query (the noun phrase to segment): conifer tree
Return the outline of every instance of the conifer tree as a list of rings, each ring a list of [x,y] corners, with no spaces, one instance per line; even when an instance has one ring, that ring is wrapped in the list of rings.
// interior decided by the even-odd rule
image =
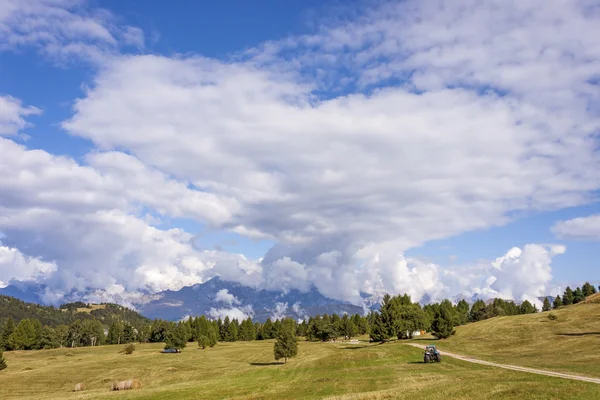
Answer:
[[[0,350],[4,349],[7,350],[14,350],[10,347],[9,342],[9,337],[11,336],[15,329],[15,325],[14,321],[12,317],[8,317],[4,324],[2,331],[0,335]]]
[[[273,324],[270,318],[268,318],[263,325],[261,330],[262,336],[265,339],[270,339],[274,338],[274,331]]]
[[[370,335],[371,341],[376,342],[385,342],[391,337],[381,314],[377,314],[374,318],[374,322],[372,328],[371,326]]]
[[[485,319],[486,309],[486,305],[484,301],[482,300],[478,300],[474,302],[472,306],[469,314],[469,318],[470,322],[476,322]]]
[[[358,331],[358,330],[352,318],[349,318],[347,314],[345,314],[341,319],[339,323],[341,335],[349,339],[357,335]]]
[[[238,338],[238,327],[236,323],[232,322],[228,325],[228,327],[226,335],[226,341],[231,342],[235,342]]]
[[[218,340],[215,328],[211,326],[209,326],[208,335],[208,346],[210,347],[214,347],[217,343]]]
[[[469,318],[469,306],[465,299],[461,299],[458,303],[456,307],[460,322],[460,325],[463,325],[467,323]]]
[[[537,311],[535,307],[527,300],[525,300],[521,305],[520,310],[522,315],[523,314],[529,314],[534,313]]]
[[[584,294],[581,288],[577,287],[575,291],[573,293],[573,304],[576,304],[581,302],[584,301],[586,296]]]
[[[585,297],[591,296],[592,295],[596,293],[596,291],[595,287],[588,282],[584,282],[586,283],[582,286],[582,290]]]
[[[175,325],[173,324],[167,331],[165,335],[165,349],[173,349],[180,350],[186,347],[187,342],[186,333],[181,324]]]
[[[440,339],[444,339],[449,337],[454,334],[454,326],[458,325],[459,319],[457,313],[452,304],[449,300],[445,300],[440,303],[440,306],[432,323],[432,334]]]
[[[7,364],[6,361],[3,356],[3,353],[0,349],[0,371],[5,369],[7,368]]]
[[[275,360],[279,360],[283,358],[285,363],[287,363],[287,359],[295,357],[298,351],[298,347],[295,328],[295,322],[291,319],[284,319],[280,327],[276,342],[274,344],[274,356]]]
[[[562,300],[560,296],[561,295],[557,295],[554,301],[553,305],[553,309],[556,309],[562,306]]]
[[[549,311],[551,310],[551,306],[550,302],[546,296],[544,299],[542,311]]]
[[[574,296],[572,289],[568,286],[567,287],[565,290],[563,297],[563,305],[565,306],[573,304]]]

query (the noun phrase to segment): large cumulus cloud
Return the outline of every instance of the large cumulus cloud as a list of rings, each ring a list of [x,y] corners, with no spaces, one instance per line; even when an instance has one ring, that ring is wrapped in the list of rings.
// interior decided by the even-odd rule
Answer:
[[[25,148],[5,139],[0,144],[13,157],[0,161],[4,185],[0,225],[8,245],[57,265],[65,291],[92,283],[98,288],[121,285],[127,290],[160,290],[198,282],[217,272],[242,283],[286,290],[316,287],[325,295],[358,303],[362,292],[408,292],[416,298],[435,298],[470,289],[527,299],[543,291],[550,278],[549,263],[558,251],[535,246],[509,252],[491,267],[469,266],[474,279],[459,277],[439,266],[404,257],[404,251],[432,240],[508,223],[515,212],[552,210],[589,203],[593,191],[600,189],[600,159],[595,151],[600,120],[597,85],[600,48],[594,38],[600,36],[600,17],[595,1],[558,1],[552,8],[539,1],[512,2],[461,0],[452,2],[412,0],[382,6],[357,19],[322,27],[316,34],[265,43],[230,60],[216,60],[198,56],[114,55],[107,59],[63,126],[68,133],[91,140],[98,149],[82,163]],[[254,238],[268,238],[278,243],[260,261],[221,252],[198,252],[190,245],[191,235],[179,229],[162,230],[143,218],[145,209],[159,216],[188,218]],[[11,112],[10,130],[23,128],[24,108]]]

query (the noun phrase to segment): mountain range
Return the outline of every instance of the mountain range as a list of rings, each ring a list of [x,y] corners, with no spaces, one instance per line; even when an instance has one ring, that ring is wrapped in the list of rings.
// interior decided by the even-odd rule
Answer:
[[[366,308],[325,297],[315,287],[306,292],[291,290],[286,292],[258,289],[241,285],[235,282],[225,281],[219,277],[215,277],[204,283],[186,287],[176,291],[169,290],[146,296],[132,304],[138,312],[150,319],[159,318],[169,320],[181,320],[188,316],[205,315],[215,318],[229,316],[243,317],[250,316],[257,321],[262,322],[269,318],[280,318],[285,316],[297,319],[320,314],[344,313],[353,314],[363,314]],[[42,285],[32,285],[21,284],[13,285],[0,289],[0,294],[15,297],[24,301],[43,304],[41,295],[46,287]],[[367,294],[363,296],[370,308],[378,308],[379,302]],[[68,298],[70,302],[81,298]]]

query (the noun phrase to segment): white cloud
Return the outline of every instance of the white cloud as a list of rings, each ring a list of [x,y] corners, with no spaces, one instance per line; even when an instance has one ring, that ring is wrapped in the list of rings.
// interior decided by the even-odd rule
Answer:
[[[300,324],[303,320],[307,320],[308,316],[308,315],[305,309],[303,309],[300,302],[297,302],[292,305],[292,309],[295,314],[299,317],[297,321]]]
[[[62,289],[121,285],[127,290],[160,290],[200,282],[216,272],[227,279],[269,288],[308,290],[314,284],[325,296],[360,303],[360,292],[409,292],[414,298],[446,296],[453,287],[464,292],[466,277],[454,277],[440,266],[404,257],[404,251],[426,242],[507,223],[516,212],[553,210],[588,203],[600,185],[600,159],[595,151],[600,120],[597,73],[600,62],[600,16],[591,2],[558,0],[551,8],[537,0],[519,2],[459,0],[451,2],[410,0],[380,7],[357,19],[320,28],[318,33],[265,44],[235,60],[221,61],[195,56],[115,56],[105,60],[92,85],[75,104],[73,117],[62,125],[69,133],[92,140],[100,152],[87,155],[84,165],[2,140],[0,167],[0,226],[11,245],[26,254],[57,262],[56,283]],[[552,251],[525,246],[519,255],[508,252],[491,273],[474,267],[468,271],[477,282],[473,290],[525,298],[541,291],[548,278]],[[179,229],[162,230],[148,224],[147,211],[159,217],[189,218],[255,238],[268,238],[278,242],[259,264],[242,256],[195,250],[191,236]],[[104,48],[116,49],[119,41],[141,44],[139,32],[104,23],[111,18],[65,11],[66,31],[41,44],[49,50],[56,41],[78,48],[72,38],[80,34]],[[23,128],[25,113],[20,105],[0,116],[0,126],[10,133]],[[4,2],[0,19],[17,40],[7,16],[15,15],[14,2]],[[37,1],[30,9],[52,14],[59,1]],[[26,30],[22,42],[33,42],[32,32],[48,29],[47,23]]]
[[[32,106],[24,107],[18,99],[8,96],[0,96],[0,136],[5,135],[14,135],[29,125],[26,121],[24,117],[31,115],[39,115],[42,111]]]
[[[553,257],[564,253],[567,249],[561,245],[551,245],[529,244],[520,249],[516,247],[511,249],[504,255],[489,263],[482,263],[461,268],[445,270],[442,274],[442,280],[448,289],[447,295],[459,294],[469,298],[474,296],[485,299],[498,297],[505,299],[511,299],[519,302],[527,300],[541,307],[541,303],[537,298],[541,296],[556,294],[555,287],[552,283],[552,272],[551,265]]]
[[[240,302],[234,295],[229,293],[227,289],[220,289],[222,290],[218,291],[215,297],[215,301],[225,303],[230,306],[240,304]]]
[[[553,233],[557,235],[559,238],[579,240],[593,240],[597,241],[600,240],[600,215],[591,215],[586,217],[581,217],[569,220],[557,222],[551,229]]]
[[[28,46],[36,47],[44,54],[60,61],[68,61],[74,57],[93,62],[100,62],[108,56],[116,55],[121,47],[129,45],[140,49],[144,47],[144,33],[138,28],[119,24],[114,16],[108,10],[89,8],[86,0],[1,0],[0,5],[0,51],[18,49]]]
[[[241,322],[241,321],[253,316],[254,312],[252,307],[253,306],[250,305],[242,307],[225,308],[219,309],[211,308],[208,314],[214,319],[229,317],[231,319],[236,319]]]
[[[286,318],[287,314],[288,307],[288,303],[278,302],[277,302],[274,309],[272,310],[272,314],[270,318],[273,320],[280,320]]]
[[[37,281],[46,278],[58,269],[55,263],[44,261],[36,257],[29,257],[21,253],[18,249],[5,246],[0,241],[0,287],[4,287],[8,285],[11,280],[30,281],[28,280]]]

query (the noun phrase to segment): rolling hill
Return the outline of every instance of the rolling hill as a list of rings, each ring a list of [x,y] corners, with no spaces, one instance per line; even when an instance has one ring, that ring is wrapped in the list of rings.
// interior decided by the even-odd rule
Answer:
[[[51,306],[43,306],[33,303],[25,302],[16,298],[9,296],[0,295],[0,327],[9,316],[17,323],[21,320],[27,318],[34,318],[39,320],[42,325],[47,325],[53,327],[60,325],[68,325],[77,320],[92,319],[96,319],[102,322],[106,327],[115,321],[120,321],[127,322],[135,326],[144,323],[149,322],[149,320],[135,311],[119,305],[109,303],[89,306],[82,302],[64,304],[58,308]]]
[[[458,327],[454,336],[439,342],[440,349],[475,357],[489,361],[584,375],[592,377],[600,377],[600,293],[587,298],[584,302],[548,312],[515,316],[498,317]]]

